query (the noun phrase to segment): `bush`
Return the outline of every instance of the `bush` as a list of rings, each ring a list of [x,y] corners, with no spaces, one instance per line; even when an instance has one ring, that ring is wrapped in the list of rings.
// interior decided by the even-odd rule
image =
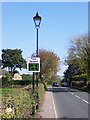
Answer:
[[[32,80],[32,76],[24,74],[22,76],[23,81],[24,80]]]
[[[14,85],[21,85],[19,86],[26,85],[30,85],[31,83],[31,81],[29,80],[7,80],[7,78],[2,78],[2,86],[4,87],[8,87]]]
[[[10,73],[6,73],[2,78],[2,86],[8,86],[12,83],[8,82],[12,80],[12,75]]]
[[[86,83],[87,79],[87,76],[85,75],[77,75],[73,77],[73,81],[85,81]]]
[[[45,93],[45,89],[43,84],[41,82],[39,85],[39,90],[40,100],[44,95]]]
[[[72,80],[73,86],[82,87],[86,85],[87,81],[87,75],[85,74],[81,75],[77,75],[72,77],[74,78]]]
[[[5,113],[5,111],[4,111],[8,104],[10,103],[14,105],[15,109],[15,114],[13,119],[17,119],[24,118],[22,119],[27,118],[32,118],[31,114],[32,110],[32,106],[34,102],[34,105],[39,104],[39,102],[37,98],[35,97],[36,95],[36,92],[34,97],[31,90],[32,89],[27,90],[22,88],[2,88],[2,96],[3,94],[2,98],[3,106],[3,110],[2,114],[3,113],[1,117],[3,119],[12,118],[12,116],[10,116],[8,117]],[[45,93],[45,91],[44,87],[42,83],[40,83],[38,87],[39,96],[39,100],[41,100]],[[28,86],[29,88],[31,87],[29,86]],[[37,90],[36,91],[37,93]]]
[[[11,81],[10,81],[12,85],[27,85],[31,84],[31,81],[29,80],[13,80]]]
[[[11,73],[6,73],[5,76],[7,80],[11,80],[12,78],[12,77]]]
[[[48,80],[47,83],[47,85],[51,85],[52,84],[52,80]]]
[[[79,88],[80,87],[84,87],[85,85],[84,81],[72,81],[72,87]]]
[[[31,118],[29,117],[32,117],[30,115],[32,98],[31,97],[31,92],[29,91],[27,91],[21,88],[3,88],[2,91],[3,95],[2,99],[3,105],[3,112],[2,110],[3,113],[1,117],[3,119],[12,118],[11,114],[10,116],[8,116],[6,115],[5,110],[6,109],[8,104],[10,103],[14,105],[15,109],[15,114],[13,119],[17,119],[18,117],[18,119],[23,118],[23,119],[27,117]],[[29,116],[26,116],[28,112],[29,112]]]

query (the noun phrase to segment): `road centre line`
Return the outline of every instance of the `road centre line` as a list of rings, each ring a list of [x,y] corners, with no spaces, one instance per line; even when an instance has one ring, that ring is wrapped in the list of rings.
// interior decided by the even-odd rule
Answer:
[[[56,120],[58,118],[57,115],[55,104],[54,100],[54,96],[53,98],[52,101],[53,99],[53,104],[55,116]],[[53,93],[52,92],[52,94],[53,94]]]
[[[73,96],[75,94],[71,92],[70,92]]]
[[[83,101],[88,104],[89,104],[89,102],[83,99],[81,100]]]
[[[79,96],[75,95],[77,98],[81,98]]]
[[[79,96],[74,94],[75,93],[69,92],[73,95],[75,95],[75,97],[80,98]]]
[[[89,102],[83,99],[81,99],[82,101],[88,104],[89,104]],[[75,97],[80,98],[80,97],[71,92],[69,92],[73,95],[75,95]]]

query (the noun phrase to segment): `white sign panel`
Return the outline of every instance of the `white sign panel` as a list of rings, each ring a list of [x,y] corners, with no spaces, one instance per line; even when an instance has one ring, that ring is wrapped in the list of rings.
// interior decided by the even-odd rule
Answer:
[[[40,58],[38,57],[34,57],[32,58],[28,58],[27,63],[27,70],[31,72],[40,72]]]

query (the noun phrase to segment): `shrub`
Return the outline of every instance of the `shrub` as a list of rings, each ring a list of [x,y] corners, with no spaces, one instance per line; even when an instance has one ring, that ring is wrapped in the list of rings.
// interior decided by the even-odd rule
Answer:
[[[23,81],[24,80],[32,80],[32,76],[24,74],[22,76]]]
[[[2,86],[4,87],[8,86],[8,87],[12,85],[27,85],[31,84],[32,80],[27,79],[23,80],[13,80],[11,74],[9,73],[7,74],[3,77],[2,78]]]
[[[74,78],[72,80],[73,86],[82,87],[86,85],[87,81],[87,75],[85,74],[81,75],[77,75],[72,77]]]
[[[12,83],[8,82],[12,80],[12,75],[9,73],[5,73],[5,74],[2,78],[2,86],[10,86],[8,85]]]
[[[47,83],[47,85],[51,85],[52,84],[52,80],[48,80]]]
[[[2,99],[3,105],[3,113],[1,117],[3,119],[12,118],[12,116],[8,116],[4,113],[6,112],[4,111],[8,104],[10,103],[14,105],[15,111],[14,119],[17,119],[24,118],[22,119],[27,118],[32,118],[31,114],[32,110],[32,105],[35,104],[33,105],[39,104],[38,100],[35,96],[37,95],[33,96],[31,89],[27,90],[22,88],[3,88],[2,91],[3,95]],[[44,87],[42,83],[40,83],[39,86],[38,90],[39,94],[39,100],[41,100],[44,95],[45,91]],[[30,89],[30,86],[29,87]]]
[[[3,88],[3,92],[2,90],[3,93],[4,91],[2,99],[3,105],[3,113],[1,117],[3,119],[12,118],[11,114],[10,116],[8,116],[6,115],[4,110],[5,110],[8,104],[10,103],[14,105],[15,109],[15,113],[14,117],[15,119],[20,118],[26,118],[27,111],[28,113],[29,111],[29,116],[27,117],[30,117],[31,105],[32,100],[31,102],[32,98],[31,97],[31,92],[29,91],[27,91],[21,88]]]
[[[41,82],[39,85],[39,90],[40,100],[44,95],[45,93],[45,89],[43,84]]]
[[[12,84],[13,85],[27,85],[31,84],[31,81],[29,80],[14,80],[10,81]]]

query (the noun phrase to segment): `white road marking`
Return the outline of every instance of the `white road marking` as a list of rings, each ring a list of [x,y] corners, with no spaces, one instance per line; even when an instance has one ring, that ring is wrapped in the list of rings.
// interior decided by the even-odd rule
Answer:
[[[71,92],[70,92],[73,96],[75,94]]]
[[[81,98],[79,96],[75,95],[77,98]]]
[[[55,116],[56,120],[58,118],[57,115],[56,109],[54,101],[54,97],[53,100],[53,104]],[[52,92],[52,94],[53,94],[53,93]]]
[[[73,95],[75,95],[75,97],[80,98],[79,96],[74,94],[75,93],[69,92]],[[82,101],[88,104],[89,104],[89,102],[83,99],[82,100]]]
[[[80,98],[79,96],[74,94],[75,93],[69,92],[73,95],[75,95],[75,97]]]
[[[83,101],[88,104],[89,104],[89,102],[83,99],[81,100]]]

